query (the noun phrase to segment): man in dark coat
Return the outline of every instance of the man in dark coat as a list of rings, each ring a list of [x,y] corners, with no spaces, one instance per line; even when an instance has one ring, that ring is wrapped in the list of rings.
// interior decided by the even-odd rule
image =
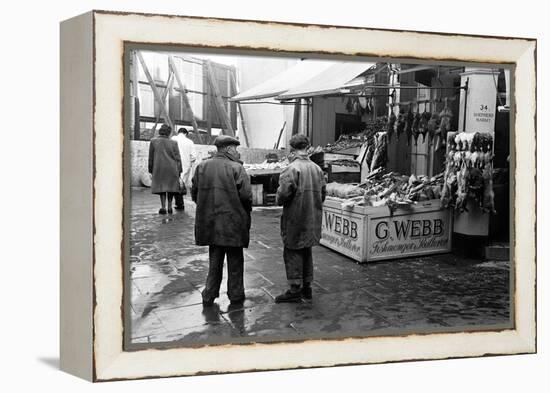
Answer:
[[[223,273],[223,264],[226,254],[228,265],[228,296],[232,304],[238,304],[243,302],[245,297],[244,291],[243,274],[244,263],[243,248],[248,247],[250,226],[251,222],[250,213],[252,209],[252,195],[249,177],[245,171],[236,148],[239,143],[237,139],[227,136],[218,136],[214,143],[218,150],[217,154],[211,158],[203,161],[198,165],[192,180],[191,196],[196,205],[195,232],[196,244],[200,246],[209,245],[209,269],[205,288],[202,293],[203,305],[210,306],[218,296]]]
[[[319,166],[310,160],[307,153],[309,141],[305,135],[297,134],[290,139],[291,153],[290,158],[291,164],[281,172],[276,198],[278,204],[283,206],[283,211],[281,219],[281,234],[284,246],[283,255],[287,278],[290,289],[275,298],[275,302],[300,302],[302,297],[312,299],[311,285],[313,278],[312,246],[319,244],[321,235],[322,207],[326,192],[326,187],[323,173]]]

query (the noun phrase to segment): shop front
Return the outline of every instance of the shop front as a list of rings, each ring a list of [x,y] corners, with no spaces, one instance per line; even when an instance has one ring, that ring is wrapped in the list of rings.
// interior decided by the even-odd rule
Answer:
[[[326,69],[314,77],[272,97],[282,105],[295,105],[292,132],[301,132],[309,136],[313,146],[310,153],[323,157],[318,162],[327,174],[327,199],[324,205],[322,244],[359,262],[367,262],[456,251],[452,243],[458,243],[463,250],[473,249],[464,245],[471,241],[478,248],[470,256],[483,257],[487,249],[496,240],[505,244],[509,237],[509,226],[505,219],[496,220],[496,205],[507,216],[507,168],[495,168],[494,163],[507,163],[501,156],[509,154],[508,144],[498,138],[508,138],[509,133],[506,112],[499,112],[506,90],[503,70],[379,63],[344,64]],[[256,177],[262,170],[272,178],[261,183],[272,194],[276,189],[278,174],[288,164],[284,159],[277,164],[266,162],[248,169]],[[501,148],[497,152],[495,139]],[[492,184],[498,178],[499,184]]]

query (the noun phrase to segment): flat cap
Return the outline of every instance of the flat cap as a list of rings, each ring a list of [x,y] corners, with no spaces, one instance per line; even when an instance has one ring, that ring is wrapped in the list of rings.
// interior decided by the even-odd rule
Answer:
[[[309,139],[303,134],[297,134],[292,136],[289,142],[290,146],[295,149],[300,150],[302,150],[310,146]]]
[[[239,140],[233,137],[225,135],[219,135],[214,141],[214,145],[219,148],[231,145],[240,145],[240,144]]]

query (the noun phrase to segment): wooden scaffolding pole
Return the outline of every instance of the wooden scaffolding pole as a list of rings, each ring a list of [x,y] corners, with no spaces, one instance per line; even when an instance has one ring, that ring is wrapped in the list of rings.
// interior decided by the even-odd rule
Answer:
[[[242,108],[240,102],[237,101],[237,109],[241,122],[242,129],[245,142],[247,147],[251,147],[250,146],[247,133],[246,128],[244,117],[242,112]],[[235,92],[237,95],[239,91],[235,77],[233,73],[230,73],[231,79]],[[235,70],[234,67],[233,70]]]
[[[207,78],[209,82],[212,89],[214,95],[216,108],[221,121],[222,121],[225,128],[222,129],[224,134],[226,133],[230,136],[234,136],[235,134],[228,115],[225,109],[224,105],[223,100],[220,94],[219,89],[214,78],[212,67],[210,61],[205,61],[206,68],[207,74]]]
[[[281,137],[286,126],[286,121],[284,121],[283,125],[279,133],[277,141],[274,146],[274,149],[278,149],[280,144]]]
[[[174,80],[172,72],[170,72],[168,78],[167,85],[162,95],[162,102],[161,107],[165,108],[166,99],[168,98],[170,90],[172,89]],[[160,118],[160,111],[156,116],[155,124],[154,125],[152,129],[153,136],[155,134]],[[175,131],[172,127],[172,134],[176,132]]]
[[[189,101],[187,94],[187,88],[183,83],[179,75],[179,72],[176,67],[172,56],[169,56],[169,66],[176,79],[178,86],[181,91],[182,96],[185,106],[187,107],[191,114],[193,130],[198,136],[198,127],[195,116]]]
[[[136,51],[137,58],[138,58],[143,69],[149,84],[153,92],[155,99],[158,103],[160,105],[160,109],[161,113],[164,117],[165,121],[169,124],[173,131],[174,129],[174,125],[167,112],[166,108],[163,104],[162,96],[157,87],[152,77],[146,64],[140,51]]]

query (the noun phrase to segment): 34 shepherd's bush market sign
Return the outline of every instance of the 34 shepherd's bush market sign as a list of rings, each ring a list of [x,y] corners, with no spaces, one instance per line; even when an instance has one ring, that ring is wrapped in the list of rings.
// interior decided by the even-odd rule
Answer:
[[[450,211],[440,208],[438,200],[424,202],[404,209],[399,208],[392,215],[387,207],[354,207],[349,210],[343,209],[340,203],[328,199],[324,204],[323,215],[321,244],[352,258],[359,262],[364,262],[413,256],[449,252],[451,248],[452,217]]]

